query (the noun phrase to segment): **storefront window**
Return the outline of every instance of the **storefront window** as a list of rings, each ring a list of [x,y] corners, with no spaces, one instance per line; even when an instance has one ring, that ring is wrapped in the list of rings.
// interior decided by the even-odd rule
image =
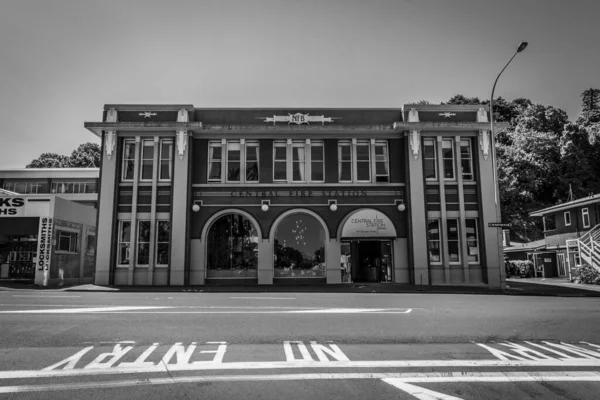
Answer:
[[[479,262],[479,247],[477,223],[477,219],[473,218],[467,218],[465,222],[466,222],[467,239],[468,257],[468,262]]]
[[[258,254],[258,237],[257,230],[249,219],[239,214],[228,214],[221,217],[214,222],[209,231],[207,241],[207,278],[255,278],[257,274]]]
[[[118,251],[118,265],[125,265],[129,264],[130,252],[131,225],[131,221],[119,221]]]
[[[137,260],[137,265],[148,265],[149,263],[150,232],[150,221],[138,221],[138,240],[137,247],[138,245]]]
[[[322,226],[314,217],[304,214],[294,214],[286,218],[280,222],[276,230],[274,246],[275,246],[274,255],[274,277],[292,277],[297,278],[322,277],[326,277],[326,267],[324,246],[325,242],[325,232]]]
[[[447,238],[449,258],[449,262],[460,262],[460,255],[459,251],[460,245],[458,223],[458,219],[447,219]]]
[[[440,238],[439,219],[430,219],[428,222],[428,245],[429,261],[433,263],[439,263],[442,261],[441,256]]]
[[[157,221],[156,257],[156,266],[164,266],[168,265],[169,255],[169,247],[170,225],[170,221],[162,220]]]

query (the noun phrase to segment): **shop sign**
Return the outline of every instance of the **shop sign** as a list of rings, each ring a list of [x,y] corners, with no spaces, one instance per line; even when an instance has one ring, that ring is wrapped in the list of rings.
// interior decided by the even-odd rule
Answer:
[[[0,217],[9,216],[20,216],[24,215],[25,206],[25,199],[18,197],[0,197]]]
[[[35,269],[42,271],[48,271],[50,266],[51,253],[52,247],[52,238],[53,222],[52,218],[42,217],[40,220],[38,235],[37,265]]]
[[[392,221],[386,216],[380,212],[372,209],[370,210],[362,210],[357,212],[350,217],[345,224],[342,231],[342,238],[355,237],[396,237],[396,232]]]

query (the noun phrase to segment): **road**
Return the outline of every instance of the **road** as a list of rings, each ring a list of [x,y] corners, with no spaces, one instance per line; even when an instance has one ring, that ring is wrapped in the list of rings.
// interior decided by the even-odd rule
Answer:
[[[600,298],[435,294],[297,293],[108,293],[56,291],[0,291],[0,397],[19,399],[189,398],[334,399],[497,399],[512,398],[569,399],[596,399],[600,388]]]

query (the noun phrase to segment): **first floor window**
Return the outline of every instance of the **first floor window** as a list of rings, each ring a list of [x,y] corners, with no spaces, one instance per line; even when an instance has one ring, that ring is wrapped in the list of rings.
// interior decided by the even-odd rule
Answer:
[[[338,144],[338,152],[339,182],[351,182],[353,178],[352,175],[352,166],[353,162],[352,153],[352,143],[349,141],[339,141]]]
[[[460,239],[458,224],[458,219],[447,219],[447,238],[449,258],[449,262],[460,262]]]
[[[455,180],[454,165],[454,154],[453,139],[442,139],[442,149],[443,167],[444,179],[451,180]]]
[[[66,252],[73,253],[77,253],[77,246],[78,234],[75,232],[71,232],[59,230],[57,232],[58,239],[57,237],[57,243],[56,250]]]
[[[423,139],[423,147],[422,154],[423,152],[424,173],[426,180],[437,180],[437,162],[435,140],[433,139]]]
[[[590,223],[589,212],[588,208],[584,208],[583,207],[582,212],[583,228],[588,228],[590,227]]]
[[[119,221],[118,244],[118,264],[122,265],[129,264],[130,256],[131,227],[131,221]]]
[[[310,145],[311,157],[311,181],[316,182],[324,182],[324,149],[322,141],[311,141]]]
[[[557,229],[556,228],[556,216],[553,214],[552,214],[544,217],[545,226],[545,230],[548,231]]]
[[[240,182],[241,153],[241,142],[227,142],[227,182]]]
[[[468,262],[479,262],[479,248],[478,231],[477,218],[467,218],[465,222],[466,222],[466,230],[467,250]]]
[[[150,221],[138,221],[138,231],[137,254],[137,265],[148,265],[149,263],[150,232]]]
[[[165,139],[160,141],[160,163],[159,180],[166,181],[171,180],[172,176],[172,167],[173,145],[173,141],[170,139]]]
[[[275,141],[273,150],[274,158],[273,156],[274,164],[274,172],[273,181],[287,181],[287,145],[285,141]]]
[[[472,154],[471,145],[471,141],[468,137],[460,140],[461,164],[461,171],[463,180],[467,181],[471,181],[474,179],[473,166]]]
[[[292,180],[295,182],[305,182],[305,167],[306,163],[305,161],[306,157],[305,152],[305,142],[293,142],[292,147]]]
[[[246,178],[246,182],[259,182],[259,143],[256,141],[246,141],[245,146],[245,151],[246,155],[245,160],[246,172],[245,170]]]
[[[356,171],[357,181],[362,182],[371,182],[371,173],[370,150],[370,143],[367,141],[357,141],[356,146]]]
[[[154,140],[142,140],[141,161],[141,173],[140,180],[145,181],[152,180],[153,176],[153,171],[154,149]]]
[[[122,162],[122,180],[126,181],[133,180],[135,161],[135,140],[126,140],[124,142]]]
[[[428,219],[428,247],[429,261],[433,263],[438,263],[442,262],[441,253],[440,221],[437,219]]]
[[[389,160],[388,143],[385,141],[375,141],[375,178],[376,182],[390,182],[389,173]]]
[[[164,220],[157,221],[156,248],[156,265],[168,265],[169,255],[170,224],[170,221]]]
[[[208,181],[221,181],[221,169],[222,153],[222,149],[221,142],[211,142],[209,145],[209,154],[208,158],[209,162],[209,172]]]

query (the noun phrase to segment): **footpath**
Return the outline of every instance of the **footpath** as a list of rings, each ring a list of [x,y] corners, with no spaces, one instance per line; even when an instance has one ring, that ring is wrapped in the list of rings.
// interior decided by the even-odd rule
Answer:
[[[0,280],[0,291],[25,291],[30,290],[84,292],[178,292],[214,293],[225,292],[243,292],[266,293],[270,292],[307,293],[416,293],[499,295],[526,296],[590,297],[600,297],[600,285],[574,284],[565,279],[520,278],[509,278],[505,289],[480,286],[436,286],[382,283],[352,283],[321,285],[229,285],[182,286],[178,287],[150,286],[101,286],[90,284],[65,287],[40,287],[28,282]]]

